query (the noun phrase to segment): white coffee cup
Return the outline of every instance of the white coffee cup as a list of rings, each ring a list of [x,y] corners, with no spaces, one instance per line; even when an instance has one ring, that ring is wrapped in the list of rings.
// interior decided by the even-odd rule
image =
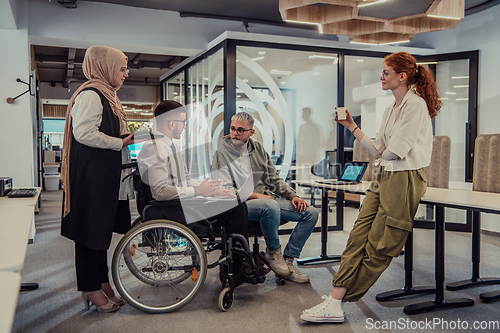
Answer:
[[[337,115],[337,119],[340,120],[346,120],[346,116],[347,116],[346,112],[347,108],[345,107],[337,107],[336,109]]]

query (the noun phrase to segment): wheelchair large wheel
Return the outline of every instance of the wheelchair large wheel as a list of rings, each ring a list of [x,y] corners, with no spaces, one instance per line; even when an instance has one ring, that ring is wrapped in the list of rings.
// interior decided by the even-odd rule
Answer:
[[[112,264],[112,274],[115,286],[122,297],[130,304],[139,310],[151,313],[161,313],[175,311],[190,302],[201,289],[207,274],[207,260],[204,248],[199,239],[190,229],[179,223],[167,220],[153,220],[139,225],[130,230],[119,242],[114,252]]]

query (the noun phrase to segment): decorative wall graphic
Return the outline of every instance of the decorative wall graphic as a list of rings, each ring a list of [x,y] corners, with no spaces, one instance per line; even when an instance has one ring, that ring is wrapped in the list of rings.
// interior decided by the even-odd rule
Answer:
[[[270,154],[274,150],[274,155],[280,156],[283,155],[283,166],[280,171],[280,177],[285,179],[288,173],[290,165],[292,161],[293,147],[294,140],[293,135],[292,117],[289,109],[281,90],[273,79],[266,70],[256,62],[242,52],[237,51],[236,58],[238,62],[238,66],[245,66],[261,79],[265,86],[265,89],[254,89],[247,84],[242,78],[236,77],[237,89],[241,90],[248,97],[249,101],[237,101],[237,112],[243,108],[254,110],[249,114],[258,115],[255,119],[255,128],[259,131],[262,136],[262,143],[266,151]],[[277,113],[283,123],[277,123],[266,106],[271,106]],[[285,141],[284,147],[284,151],[281,151],[281,134],[278,127],[283,127]],[[267,89],[267,93],[262,91]]]

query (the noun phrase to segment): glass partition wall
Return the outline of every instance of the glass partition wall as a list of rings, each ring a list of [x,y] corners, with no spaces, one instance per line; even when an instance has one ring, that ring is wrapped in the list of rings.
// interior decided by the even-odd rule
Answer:
[[[192,175],[200,179],[209,176],[210,166],[220,138],[228,134],[232,115],[242,111],[250,113],[255,119],[255,132],[253,139],[262,143],[279,171],[282,178],[289,180],[317,179],[311,172],[311,166],[328,156],[328,152],[336,151],[336,162],[342,164],[349,160],[354,139],[350,133],[334,121],[335,106],[346,106],[367,135],[374,137],[380,126],[381,116],[393,98],[392,94],[381,89],[379,76],[386,53],[299,45],[226,39],[175,71],[163,81],[162,99],[174,99],[188,106],[188,126],[178,143],[183,149],[185,161]],[[431,68],[435,71],[439,90],[443,97],[444,106],[435,125],[435,135],[449,135],[452,140],[452,150],[450,182],[460,179],[471,182],[473,142],[476,136],[476,108],[471,106],[471,101],[464,100],[477,93],[477,51],[462,54],[418,57],[422,61],[439,59],[439,65]],[[309,191],[305,188],[296,187],[298,194],[307,198]],[[445,73],[462,73],[457,78],[447,79]],[[448,92],[456,91],[457,95],[451,100]],[[469,69],[469,60],[476,64]],[[330,219],[329,224],[335,225],[335,219]],[[470,96],[461,97],[467,91]],[[462,131],[467,126],[467,133]]]
[[[252,115],[255,120],[253,139],[262,143],[280,172],[282,179],[304,179],[311,178],[311,166],[324,158],[324,152],[327,146],[335,146],[335,141],[329,143],[329,137],[336,137],[336,129],[331,120],[334,115],[334,107],[337,102],[337,54],[308,51],[299,51],[247,46],[236,46],[236,112],[244,111]]]

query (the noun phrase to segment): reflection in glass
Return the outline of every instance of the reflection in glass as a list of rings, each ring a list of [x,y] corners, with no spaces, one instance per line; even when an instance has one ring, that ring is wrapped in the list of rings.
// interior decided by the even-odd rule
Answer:
[[[182,144],[185,144],[185,134],[188,138],[187,147],[180,146],[185,150],[186,163],[193,177],[204,179],[209,175],[212,159],[217,147],[217,139],[223,136],[224,128],[224,94],[223,81],[224,77],[223,64],[223,51],[222,49],[191,66],[188,70],[188,76],[189,80],[188,85],[187,105],[188,113],[188,129],[183,133]]]
[[[310,167],[324,158],[325,150],[334,143],[330,142],[336,135],[331,133],[337,129],[324,119],[332,119],[337,101],[337,56],[333,54],[303,51],[297,51],[252,47],[237,46],[237,112],[245,110],[255,118],[255,132],[253,139],[262,143],[264,147],[280,170],[280,176],[285,179],[290,176],[290,170],[297,179],[308,179],[312,177]]]

